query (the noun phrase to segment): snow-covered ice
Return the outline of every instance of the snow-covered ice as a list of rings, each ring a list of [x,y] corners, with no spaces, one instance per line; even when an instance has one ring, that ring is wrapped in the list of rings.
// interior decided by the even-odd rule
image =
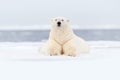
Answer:
[[[89,54],[82,54],[79,56],[75,57],[57,56],[45,56],[41,53],[38,52],[40,47],[45,43],[41,42],[21,42],[17,43],[11,42],[6,42],[0,43],[0,66],[0,80],[42,80],[40,79],[47,80],[120,80],[120,42],[108,41],[90,41],[87,43],[89,43],[91,50]],[[3,61],[4,61],[2,64],[1,63]]]
[[[87,60],[98,59],[111,58],[115,57],[116,59],[116,57],[120,58],[120,43],[119,41],[113,42],[115,41],[88,41],[89,44],[91,49],[89,54],[80,54],[80,56],[75,57],[59,56],[51,56],[47,55],[49,56],[43,54],[39,52],[40,49],[44,43],[45,42],[16,42],[18,43],[14,42],[1,42],[0,45],[0,59],[6,60],[4,59],[15,60],[49,60],[47,61],[52,60]]]

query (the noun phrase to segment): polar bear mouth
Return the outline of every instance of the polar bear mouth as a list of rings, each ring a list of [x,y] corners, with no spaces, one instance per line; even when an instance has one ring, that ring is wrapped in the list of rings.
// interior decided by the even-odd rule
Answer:
[[[61,22],[57,22],[57,26],[60,27],[61,26]]]

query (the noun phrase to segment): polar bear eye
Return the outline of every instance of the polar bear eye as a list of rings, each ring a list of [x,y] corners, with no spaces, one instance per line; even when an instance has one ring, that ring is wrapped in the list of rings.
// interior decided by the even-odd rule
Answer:
[[[64,21],[63,18],[62,21]]]
[[[54,20],[57,21],[57,19]]]

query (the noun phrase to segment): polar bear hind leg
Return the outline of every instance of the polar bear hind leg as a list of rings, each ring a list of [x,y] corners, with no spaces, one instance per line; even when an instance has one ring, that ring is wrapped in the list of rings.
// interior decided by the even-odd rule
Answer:
[[[89,53],[90,49],[90,48],[86,41],[79,37],[76,37],[74,41],[75,44],[78,52],[81,53]]]

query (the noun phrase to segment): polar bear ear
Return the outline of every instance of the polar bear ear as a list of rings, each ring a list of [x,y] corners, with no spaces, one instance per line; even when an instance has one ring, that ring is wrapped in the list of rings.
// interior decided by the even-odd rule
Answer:
[[[53,20],[53,18],[51,18],[51,23]]]

